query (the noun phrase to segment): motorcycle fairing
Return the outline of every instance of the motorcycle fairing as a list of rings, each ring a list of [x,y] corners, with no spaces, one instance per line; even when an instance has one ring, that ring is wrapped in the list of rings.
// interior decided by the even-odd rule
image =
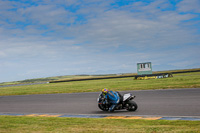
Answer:
[[[124,94],[123,99],[123,101],[125,101],[131,96],[132,96],[129,92],[128,94]]]
[[[107,94],[107,98],[108,98],[110,103],[117,104],[118,104],[120,99],[118,93],[117,92],[109,91]]]

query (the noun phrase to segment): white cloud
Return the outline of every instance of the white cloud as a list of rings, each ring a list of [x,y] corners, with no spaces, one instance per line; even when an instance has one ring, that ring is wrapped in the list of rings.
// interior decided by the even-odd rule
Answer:
[[[178,10],[181,12],[191,12],[200,13],[200,1],[198,0],[182,0],[178,5]]]
[[[90,47],[104,48],[113,47],[117,47],[121,45],[126,45],[142,48],[150,46],[156,48],[167,47],[171,45],[179,45],[192,42],[190,40],[197,40],[198,37],[193,36],[195,29],[189,29],[181,26],[183,20],[184,21],[195,17],[191,15],[181,15],[176,13],[170,12],[165,13],[161,14],[156,14],[158,18],[154,19],[136,17],[138,13],[131,13],[127,11],[113,11],[109,11],[93,19],[89,20],[87,25],[80,28],[80,34],[78,34],[79,39],[83,41],[90,40]]]
[[[26,19],[30,19],[32,23],[40,24],[42,25],[44,24],[48,26],[49,25],[51,25],[59,23],[73,23],[74,21],[73,17],[70,12],[66,11],[65,9],[61,7],[57,8],[56,5],[38,5],[40,6],[35,6],[29,7],[24,9],[24,8],[19,9],[18,12],[19,13],[26,17]]]
[[[112,5],[115,1],[112,0],[108,1],[75,1],[71,0],[63,1],[62,0],[54,1],[45,0],[43,1],[34,1],[32,5],[28,3],[19,2],[3,1],[4,8],[1,8],[0,29],[0,58],[3,65],[0,66],[0,70],[14,71],[22,76],[36,74],[37,76],[42,75],[57,74],[64,75],[76,73],[115,72],[119,71],[119,73],[129,71],[133,72],[137,62],[143,62],[150,61],[154,64],[166,64],[171,65],[171,68],[184,67],[188,67],[192,64],[198,64],[196,57],[200,58],[198,55],[200,41],[198,19],[199,7],[198,2],[194,0],[189,3],[185,0],[181,1],[178,5],[173,5],[167,0],[156,0],[150,3],[142,2],[132,2],[131,4],[122,6]],[[17,70],[11,65],[12,63],[19,68]]]

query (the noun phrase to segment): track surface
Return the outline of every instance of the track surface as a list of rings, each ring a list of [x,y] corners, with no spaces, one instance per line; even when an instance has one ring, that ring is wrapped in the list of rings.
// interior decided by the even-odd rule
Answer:
[[[54,113],[76,115],[80,114],[95,115],[115,115],[119,116],[126,115],[139,115],[162,116],[185,116],[200,117],[200,88],[196,88],[194,89],[187,89],[165,90],[158,90],[136,91],[132,91],[120,92],[123,94],[128,93],[132,93],[136,96],[135,101],[139,106],[137,112],[129,112],[125,110],[116,111],[112,113],[106,112],[101,111],[97,106],[97,98],[99,93],[84,93],[62,94],[27,95],[19,96],[0,96],[0,113]]]

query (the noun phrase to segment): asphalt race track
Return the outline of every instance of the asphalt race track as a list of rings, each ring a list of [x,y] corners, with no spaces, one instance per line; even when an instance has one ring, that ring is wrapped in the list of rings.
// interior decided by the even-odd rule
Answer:
[[[0,113],[54,113],[74,115],[78,115],[82,114],[89,115],[113,115],[120,116],[124,115],[129,116],[145,115],[150,116],[183,116],[200,117],[200,88],[193,88],[191,89],[186,89],[164,90],[157,90],[135,91],[131,91],[121,92],[122,94],[127,93],[132,93],[136,96],[135,101],[138,105],[138,110],[134,112],[129,112],[125,110],[116,111],[112,113],[102,111],[98,108],[97,103],[97,98],[100,93],[84,93],[62,94],[49,94],[33,95],[11,96],[0,96]]]

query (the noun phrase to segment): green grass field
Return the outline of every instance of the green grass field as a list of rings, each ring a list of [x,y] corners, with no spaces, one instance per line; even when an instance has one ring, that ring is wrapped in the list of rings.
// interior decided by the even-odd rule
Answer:
[[[3,133],[9,133],[18,132],[22,133],[27,132],[32,133],[39,132],[48,132],[57,133],[61,132],[86,133],[104,133],[102,132],[111,133],[117,133],[115,132],[124,133],[177,133],[175,132],[184,133],[198,133],[200,130],[200,121],[178,121],[156,120],[135,120],[113,119],[91,118],[55,118],[37,117],[33,117],[5,116],[0,116],[0,132]]]
[[[184,88],[199,88],[200,86],[200,72],[194,72],[190,73],[174,74],[172,78],[155,79],[145,80],[135,80],[131,77],[127,78],[118,78],[110,79],[92,80],[80,81],[66,82],[54,83],[35,85],[20,86],[10,87],[0,87],[0,96],[9,95],[19,95],[40,94],[45,94],[62,93],[66,93],[87,92],[97,92],[101,91],[102,88],[108,88],[112,90],[122,91],[129,90],[138,90],[159,89],[163,89]]]
[[[159,120],[129,120],[119,119],[87,118],[58,118],[39,117],[17,116],[0,116],[0,133],[27,132],[72,132],[85,133],[92,132],[99,133],[103,132],[112,133],[118,132],[131,133],[135,132],[140,133],[183,133],[187,132],[198,133],[200,132],[200,121],[185,121],[181,120],[177,121]],[[133,78],[124,78],[106,79],[96,80],[80,81],[68,82],[54,83],[39,85],[18,86],[14,87],[0,87],[0,96],[11,95],[50,94],[57,93],[65,93],[88,92],[99,92],[103,88],[108,88],[114,90],[120,91],[129,90],[137,90],[160,89],[187,88],[200,88],[200,72],[194,72],[190,73],[174,74],[172,78],[157,79],[145,80],[133,80]]]

